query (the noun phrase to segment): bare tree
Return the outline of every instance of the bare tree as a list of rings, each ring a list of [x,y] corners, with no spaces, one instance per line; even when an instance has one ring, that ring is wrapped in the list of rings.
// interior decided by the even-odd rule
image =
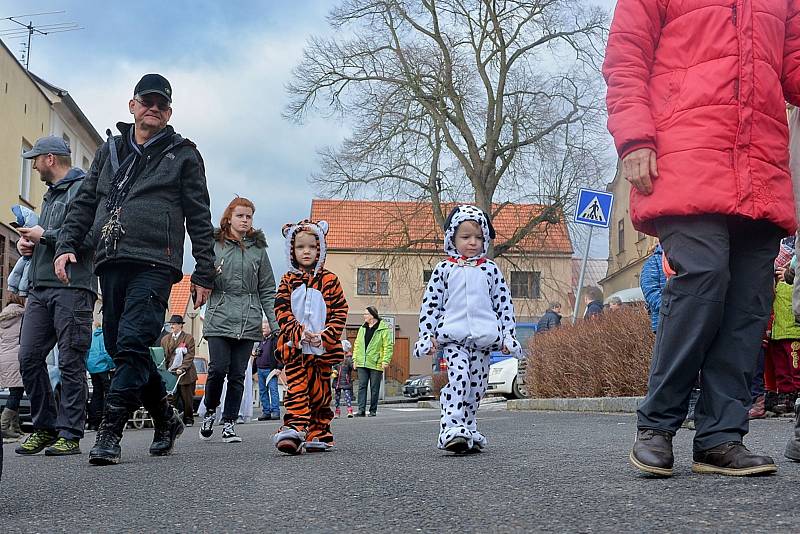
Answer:
[[[597,183],[607,168],[601,79],[598,70],[607,30],[607,14],[598,7],[586,7],[583,0],[345,0],[329,14],[329,23],[344,37],[311,39],[289,85],[290,102],[285,115],[299,121],[312,110],[340,117],[352,124],[352,133],[341,146],[321,151],[321,169],[313,179],[327,195],[348,198],[367,193],[373,197],[431,202],[435,222],[444,227],[444,203],[468,199],[493,215],[510,202],[538,203],[545,207],[529,220],[519,221],[519,230],[494,246],[495,257],[511,252],[527,234],[543,225],[560,223],[565,209],[574,203],[577,185]]]

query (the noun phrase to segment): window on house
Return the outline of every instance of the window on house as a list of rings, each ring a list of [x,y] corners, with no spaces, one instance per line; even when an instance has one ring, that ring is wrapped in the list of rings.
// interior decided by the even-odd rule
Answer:
[[[20,184],[20,189],[19,196],[24,199],[30,201],[30,195],[31,177],[32,169],[32,160],[21,158],[22,160],[21,165]],[[29,150],[33,147],[27,141],[23,140],[22,145],[21,153]]]
[[[361,269],[359,268],[357,272],[357,293],[360,295],[389,295],[389,271],[386,269]]]
[[[525,298],[536,299],[540,298],[540,283],[541,273],[532,271],[517,271],[511,273],[511,295],[515,298]]]
[[[624,219],[619,221],[618,222],[618,252],[623,252],[625,249],[625,236]]]
[[[84,156],[82,159],[82,167],[84,171],[88,172],[90,168],[91,164],[91,162]]]
[[[426,285],[428,283],[432,275],[433,270],[429,270],[425,269],[427,270],[423,270],[423,281]]]
[[[71,147],[70,138],[67,133],[63,133],[62,136],[63,140],[67,143],[68,147]]]

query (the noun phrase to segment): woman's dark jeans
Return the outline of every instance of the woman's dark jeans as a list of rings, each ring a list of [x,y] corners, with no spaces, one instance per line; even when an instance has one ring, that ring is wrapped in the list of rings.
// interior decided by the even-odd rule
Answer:
[[[380,391],[381,381],[383,372],[363,367],[357,368],[359,384],[358,406],[359,414],[364,414],[366,411],[366,395],[368,381],[370,385],[370,413],[374,415],[377,411],[378,402]]]

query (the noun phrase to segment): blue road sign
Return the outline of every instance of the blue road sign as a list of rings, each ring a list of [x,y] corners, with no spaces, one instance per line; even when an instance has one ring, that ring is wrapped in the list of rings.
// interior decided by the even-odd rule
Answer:
[[[611,212],[613,204],[613,194],[607,192],[584,189],[580,189],[574,220],[577,223],[606,228],[608,228],[611,216]]]

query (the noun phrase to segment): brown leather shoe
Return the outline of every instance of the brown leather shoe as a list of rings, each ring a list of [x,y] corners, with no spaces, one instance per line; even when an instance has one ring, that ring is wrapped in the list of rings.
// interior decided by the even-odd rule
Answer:
[[[672,436],[669,432],[650,429],[639,429],[633,448],[629,456],[630,462],[638,469],[646,473],[662,477],[672,476],[674,459],[672,448]]]
[[[753,402],[748,415],[748,419],[760,419],[766,417],[765,400],[765,396],[760,394]]]
[[[701,474],[719,474],[733,476],[747,476],[771,474],[777,472],[777,467],[771,457],[753,454],[741,442],[726,442],[716,447],[703,451],[694,451],[693,456],[694,462],[692,468],[693,472]]]

